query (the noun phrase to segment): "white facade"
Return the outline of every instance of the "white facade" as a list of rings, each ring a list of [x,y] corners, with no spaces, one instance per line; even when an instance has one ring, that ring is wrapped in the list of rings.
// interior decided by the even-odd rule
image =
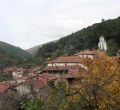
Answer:
[[[103,36],[101,36],[99,40],[98,46],[99,50],[101,50],[106,51],[107,49],[107,44]]]
[[[46,66],[50,67],[51,66],[59,66],[57,67],[64,66],[80,66],[85,69],[87,69],[87,67],[80,63],[50,63]]]
[[[94,55],[89,55],[87,54],[81,55],[82,54],[78,55],[79,57],[84,58],[88,58],[93,59],[94,57]]]
[[[14,79],[22,78],[23,77],[23,73],[21,72],[13,72],[12,75]]]
[[[81,63],[50,63],[46,66],[71,66],[82,65]]]

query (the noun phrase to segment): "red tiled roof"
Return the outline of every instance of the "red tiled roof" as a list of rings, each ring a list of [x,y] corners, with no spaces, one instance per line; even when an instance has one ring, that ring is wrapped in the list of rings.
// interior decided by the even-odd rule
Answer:
[[[15,67],[8,67],[6,68],[2,71],[7,72],[13,72],[11,71],[15,70],[17,69]]]
[[[65,78],[74,78],[78,76],[80,72],[79,69],[69,69],[68,73],[65,75]]]
[[[59,57],[51,61],[50,63],[81,63],[82,61],[82,59],[80,57],[76,56],[62,56],[60,57]]]
[[[65,75],[65,78],[73,78],[82,77],[80,78],[84,77],[88,77],[88,75],[89,75],[87,70],[82,68],[78,68],[80,69],[69,69],[68,73]]]
[[[56,79],[60,77],[58,74],[53,74],[55,75],[47,73],[44,73],[39,76],[48,80],[52,80]]]
[[[52,80],[59,78],[59,75],[54,75],[46,73],[45,73],[43,74],[42,74],[38,76],[33,78],[29,78],[26,83],[26,84],[31,85],[35,86],[33,87],[36,88],[43,88],[47,83],[47,81]]]
[[[47,81],[46,79],[41,77],[36,77],[38,78],[34,80],[35,88],[42,88],[46,85]]]
[[[0,93],[2,93],[10,87],[10,84],[6,83],[0,83]]]
[[[33,85],[35,89],[36,88],[42,88],[46,85],[47,81],[46,79],[39,76],[36,77],[32,78],[31,78],[27,80],[26,84],[29,85]]]
[[[85,50],[83,51],[78,52],[80,53],[74,54],[77,55],[94,55],[94,52],[93,51]]]
[[[43,69],[43,71],[56,71],[65,70],[74,69],[81,68],[81,66],[79,65],[75,65],[77,66],[49,66]]]
[[[26,72],[27,70],[28,69],[24,69],[20,67],[8,67],[4,69],[4,72],[12,72],[21,71]]]

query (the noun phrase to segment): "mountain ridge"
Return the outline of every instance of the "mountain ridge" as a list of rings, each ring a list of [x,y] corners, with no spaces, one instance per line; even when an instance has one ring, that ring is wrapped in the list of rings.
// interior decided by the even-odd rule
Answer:
[[[40,48],[45,45],[50,43],[54,43],[58,41],[59,40],[56,40],[52,41],[42,44],[35,46],[34,46],[30,48],[25,50],[26,51],[31,54],[34,55],[36,55],[37,51],[38,53],[39,48]]]
[[[42,45],[42,44],[35,46],[25,50],[27,51],[27,52],[33,55],[35,55],[35,54]]]
[[[112,48],[114,47],[110,48],[110,45],[118,45],[118,47],[113,46],[115,47],[113,48],[120,48],[120,17],[119,17],[115,19],[104,20],[103,18],[102,22],[93,24],[94,25],[89,26],[78,31],[60,39],[56,42],[52,42],[45,44],[41,47],[39,49],[37,53],[36,57],[40,57],[42,59],[50,58],[54,58],[61,55],[71,55],[81,50],[90,49],[97,49],[98,47],[99,38],[102,34],[104,36],[107,42],[108,46],[108,51],[116,51]]]
[[[24,50],[20,48],[7,43],[2,41],[0,41],[0,68],[5,67],[9,65],[16,64],[16,65],[26,58],[30,56],[31,55]]]

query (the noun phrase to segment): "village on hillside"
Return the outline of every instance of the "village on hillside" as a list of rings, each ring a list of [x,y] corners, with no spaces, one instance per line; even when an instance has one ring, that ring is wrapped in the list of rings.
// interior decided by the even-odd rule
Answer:
[[[12,77],[8,81],[8,79],[5,80],[0,82],[0,108],[3,106],[8,106],[2,104],[5,99],[6,101],[5,96],[13,97],[12,98],[12,100],[14,100],[18,97],[32,97],[33,95],[33,94],[41,99],[43,99],[48,96],[48,89],[51,88],[55,87],[55,86],[64,82],[66,88],[73,89],[76,87],[81,88],[78,86],[79,82],[79,81],[77,77],[83,78],[87,78],[89,75],[88,68],[86,64],[85,63],[87,59],[92,62],[92,60],[102,58],[103,56],[107,56],[106,53],[107,48],[107,44],[103,36],[101,36],[99,40],[98,46],[98,50],[83,50],[71,56],[61,56],[54,59],[49,62],[46,63],[48,64],[44,67],[38,67],[27,69],[26,69],[19,67],[8,67],[0,71],[7,74]],[[116,54],[115,58],[112,59],[117,59],[120,55],[120,49]]]

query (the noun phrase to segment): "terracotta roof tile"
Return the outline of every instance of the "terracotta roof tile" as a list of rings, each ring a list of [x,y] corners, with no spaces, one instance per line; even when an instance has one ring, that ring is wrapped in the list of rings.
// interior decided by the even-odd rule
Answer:
[[[77,65],[75,66],[49,66],[43,69],[43,71],[56,71],[65,70],[74,69],[81,68],[81,66]]]
[[[78,76],[80,72],[79,69],[69,69],[68,73],[65,75],[65,78],[74,78]]]
[[[10,87],[10,84],[6,83],[0,83],[0,93],[2,93]]]
[[[58,74],[53,74],[55,75],[47,73],[44,73],[39,76],[48,80],[52,80],[56,79],[60,77]]]
[[[29,78],[26,82],[27,85],[31,85],[35,87],[33,88],[42,88],[46,85],[47,81],[46,79],[38,76],[37,77],[31,78]]]
[[[35,79],[34,82],[35,80],[34,85],[35,83],[35,88],[42,88],[46,85],[47,81],[46,79],[41,77],[37,77],[36,81]]]
[[[26,84],[29,85],[33,85],[35,89],[36,88],[39,89],[45,87],[47,83],[49,80],[53,80],[59,78],[59,75],[55,74],[57,75],[47,74],[49,73],[45,73],[43,74],[42,74],[38,76],[30,78],[26,81]]]
[[[88,75],[89,75],[87,70],[82,68],[78,68],[80,69],[69,69],[68,73],[65,75],[65,78],[73,78],[82,77],[80,78],[84,77],[88,77]]]

